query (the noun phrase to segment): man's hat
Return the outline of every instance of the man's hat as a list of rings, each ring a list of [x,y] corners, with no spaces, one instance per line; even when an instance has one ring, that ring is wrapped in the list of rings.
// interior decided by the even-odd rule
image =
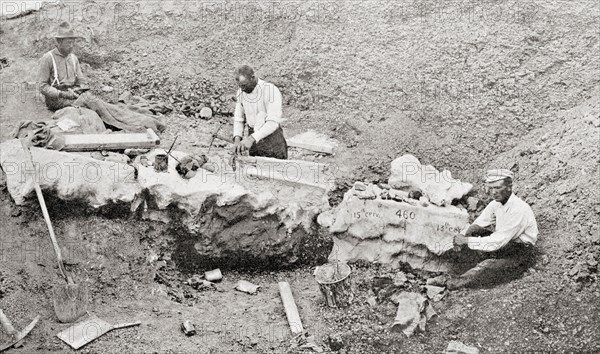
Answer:
[[[80,35],[75,33],[75,32],[70,23],[65,21],[66,22],[63,22],[58,26],[57,33],[54,37],[58,39],[63,38],[84,38]]]
[[[488,170],[486,174],[486,178],[485,182],[488,183],[494,182],[508,178],[513,179],[514,175],[510,170],[506,169],[495,169],[491,170]]]

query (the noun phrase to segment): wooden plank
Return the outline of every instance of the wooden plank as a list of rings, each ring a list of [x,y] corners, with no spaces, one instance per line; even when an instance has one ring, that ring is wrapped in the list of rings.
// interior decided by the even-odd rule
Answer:
[[[290,286],[288,282],[278,282],[279,289],[288,322],[291,330],[294,335],[301,333],[304,331],[299,314],[298,310],[293,297]]]
[[[337,145],[332,139],[325,135],[321,133],[315,131],[309,130],[309,131],[299,134],[291,138],[286,139],[288,146],[301,148],[317,152],[329,154],[333,154]]]
[[[330,154],[330,155],[334,153],[335,149],[332,145],[318,144],[296,141],[290,139],[287,143],[289,147],[295,147],[321,153]]]
[[[154,148],[160,145],[160,139],[151,128],[144,133],[127,133],[105,134],[67,134],[63,135],[65,139],[65,147],[61,150],[66,151],[91,151],[114,150],[119,150],[133,148]]]

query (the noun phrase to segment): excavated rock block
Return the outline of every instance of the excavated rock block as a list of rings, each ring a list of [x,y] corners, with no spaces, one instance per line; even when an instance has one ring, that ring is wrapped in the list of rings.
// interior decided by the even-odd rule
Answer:
[[[306,244],[315,233],[317,215],[328,208],[327,188],[322,188],[315,184],[297,183],[295,179],[288,181],[254,176],[256,166],[240,165],[236,171],[232,170],[230,161],[213,155],[209,164],[213,172],[200,168],[195,176],[189,179],[182,178],[176,171],[177,160],[169,156],[168,172],[158,173],[151,167],[139,166],[138,182],[145,191],[146,217],[159,220],[157,210],[162,212],[162,218],[173,224],[181,225],[187,234],[180,240],[179,248],[192,263],[219,265],[218,260],[248,262],[260,261],[287,264],[294,263],[302,245]],[[172,155],[180,161],[186,154],[175,150]],[[152,162],[155,154],[162,151],[156,150],[146,156]]]
[[[404,192],[405,201],[385,200],[378,196],[374,199],[364,199],[362,191],[357,191],[353,188],[345,194],[343,200],[338,207],[319,215],[318,222],[333,234],[334,247],[329,257],[332,261],[337,260],[348,262],[360,260],[390,264],[408,263],[412,268],[435,272],[444,272],[449,270],[449,264],[439,256],[453,248],[453,238],[468,223],[468,214],[466,210],[453,207],[439,207],[408,199]],[[368,185],[367,189],[382,191],[373,185]],[[402,195],[403,191],[392,191],[397,196]]]
[[[210,161],[191,178],[183,178],[176,170],[177,160],[182,160],[186,153],[175,151],[168,158],[167,172],[156,172],[153,166],[141,163],[142,159],[153,163],[155,155],[166,153],[161,148],[136,157],[137,168],[115,162],[97,160],[83,154],[32,148],[32,155],[37,167],[35,172],[24,169],[26,158],[19,140],[12,140],[1,145],[0,163],[6,175],[8,189],[17,204],[23,204],[26,197],[33,193],[32,176],[36,173],[42,188],[63,200],[79,200],[96,207],[119,202],[129,203],[132,212],[141,212],[142,219],[165,222],[178,237],[173,251],[179,256],[180,264],[202,265],[243,264],[255,266],[283,265],[293,264],[299,259],[309,260],[302,250],[319,247],[310,242],[318,242],[316,218],[318,214],[329,208],[327,193],[334,181],[326,181],[323,176],[309,177],[308,172],[325,173],[326,166],[301,162],[285,161],[286,166],[296,164],[296,168],[284,168],[283,173],[275,167],[261,172],[261,164],[272,164],[273,160],[261,161],[257,164],[240,164],[235,172],[227,159],[213,156]],[[297,171],[296,175],[284,172]]]
[[[388,182],[391,187],[399,189],[413,188],[421,190],[433,204],[440,206],[450,205],[454,199],[460,199],[472,189],[474,185],[452,178],[451,171],[445,170],[440,172],[431,165],[422,165],[417,158],[410,154],[406,154],[394,160],[391,165],[391,174]]]
[[[31,170],[24,151],[19,140],[13,139],[0,144],[0,164],[6,176],[8,190],[17,205],[24,204],[25,198],[34,192],[32,177],[35,176],[42,189],[51,191],[59,198],[65,200],[78,200],[83,201],[93,207],[98,207],[113,203],[130,203],[140,194],[141,189],[135,178],[136,174],[135,168],[128,165],[110,161],[101,161],[82,154],[69,153],[33,147],[30,149],[35,168]]]

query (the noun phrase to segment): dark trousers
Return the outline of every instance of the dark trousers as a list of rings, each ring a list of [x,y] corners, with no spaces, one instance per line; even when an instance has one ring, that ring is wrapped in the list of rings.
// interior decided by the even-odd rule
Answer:
[[[52,111],[56,111],[66,107],[72,106],[73,104],[76,100],[75,99],[57,98],[46,96],[45,99],[45,103],[48,109]]]
[[[249,151],[249,156],[259,156],[275,158],[280,159],[288,159],[287,143],[283,134],[283,131],[281,127],[278,127],[273,133],[258,142],[253,144]],[[254,134],[254,129],[248,126],[249,134]]]
[[[475,266],[469,269],[460,275],[451,277],[447,284],[449,289],[455,289],[465,287],[470,287],[487,286],[501,283],[515,279],[519,277],[530,267],[535,263],[535,256],[534,247],[525,244],[512,241],[507,245],[498,251],[492,252],[486,252],[476,251],[469,249],[463,249],[456,257],[457,264],[457,269],[476,262]]]

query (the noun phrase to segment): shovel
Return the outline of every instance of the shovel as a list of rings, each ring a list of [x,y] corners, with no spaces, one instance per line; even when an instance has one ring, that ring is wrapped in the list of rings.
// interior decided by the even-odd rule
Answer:
[[[126,323],[113,325],[101,319],[95,318],[97,319],[90,319],[77,324],[57,334],[57,337],[76,350],[80,348],[112,330],[140,325],[141,322]]]
[[[72,278],[68,275],[64,266],[60,248],[57,242],[41,189],[35,175],[33,181],[34,188],[48,229],[57,258],[60,271],[67,283],[66,285],[55,284],[53,288],[53,303],[56,315],[59,321],[65,323],[73,322],[87,312],[87,292],[85,288],[81,287],[73,282]],[[31,153],[28,146],[24,140],[20,140],[26,155],[30,171],[35,169]]]
[[[1,352],[14,346],[26,337],[29,333],[35,326],[40,318],[39,314],[27,327],[26,327],[21,331],[16,331],[12,325],[10,321],[5,315],[1,309],[0,312],[0,323],[7,334],[11,337],[8,343],[0,346],[0,352]]]

